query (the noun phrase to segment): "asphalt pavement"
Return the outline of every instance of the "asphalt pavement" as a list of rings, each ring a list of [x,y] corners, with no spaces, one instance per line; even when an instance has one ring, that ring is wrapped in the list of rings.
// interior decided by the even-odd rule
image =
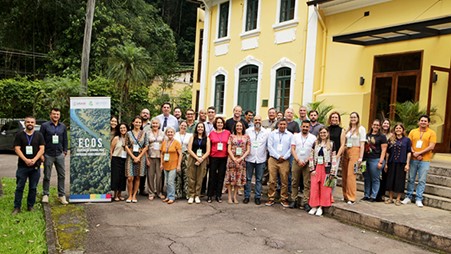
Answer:
[[[299,209],[285,209],[279,203],[273,207],[257,206],[251,202],[247,204],[208,203],[203,200],[201,204],[188,205],[185,200],[178,200],[170,206],[158,199],[150,201],[140,195],[138,204],[130,204],[123,202],[80,204],[84,205],[89,224],[85,253],[249,253],[392,253],[427,253],[427,250],[411,244],[399,241],[371,231],[345,224],[331,218],[312,216]],[[14,177],[18,158],[12,154],[0,154],[0,177]],[[56,171],[52,175],[51,185],[56,186]],[[69,172],[67,172],[66,189],[69,190]],[[66,167],[69,168],[69,158],[66,158],[67,163]]]

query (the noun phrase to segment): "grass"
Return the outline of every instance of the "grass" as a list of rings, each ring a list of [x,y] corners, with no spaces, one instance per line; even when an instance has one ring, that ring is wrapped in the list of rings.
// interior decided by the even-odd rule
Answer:
[[[26,211],[26,196],[28,192],[28,184],[25,189],[22,207],[22,213],[15,216],[10,215],[13,209],[14,194],[16,186],[15,179],[13,178],[2,178],[3,190],[3,195],[0,199],[0,219],[1,223],[0,228],[0,253],[47,253],[47,246],[45,234],[45,224],[43,206],[38,201],[35,205],[35,210],[31,212]]]

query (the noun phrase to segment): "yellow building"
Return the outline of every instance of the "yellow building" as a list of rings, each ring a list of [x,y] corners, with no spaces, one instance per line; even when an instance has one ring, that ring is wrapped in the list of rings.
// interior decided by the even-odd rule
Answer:
[[[199,9],[196,45],[196,59],[194,75],[194,88],[197,92],[193,101],[202,109],[214,104],[219,113],[230,115],[234,105],[241,104],[244,110],[251,109],[265,116],[269,106],[282,110],[289,106],[295,108],[313,101],[324,100],[326,104],[332,104],[341,112],[358,112],[365,127],[373,118],[394,117],[394,103],[408,100],[419,101],[422,107],[437,107],[439,116],[432,127],[438,134],[438,151],[450,152],[451,120],[451,82],[450,78],[451,58],[451,0],[319,0],[309,1],[287,0],[203,0],[203,10]],[[346,116],[342,122],[348,122]]]

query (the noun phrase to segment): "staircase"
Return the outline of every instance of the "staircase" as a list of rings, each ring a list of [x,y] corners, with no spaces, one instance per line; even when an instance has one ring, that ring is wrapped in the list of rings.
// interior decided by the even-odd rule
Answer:
[[[341,185],[341,170],[338,171],[339,178],[337,182],[338,186],[334,191],[334,197],[336,202],[326,211],[326,215],[344,222],[379,231],[412,243],[418,245],[451,254],[451,161],[433,161],[428,172],[423,202],[425,208],[419,208],[414,204],[398,206],[381,202],[372,202],[359,201],[363,196],[364,184],[362,175],[357,175],[357,188],[356,203],[352,206],[338,200],[342,198]]]

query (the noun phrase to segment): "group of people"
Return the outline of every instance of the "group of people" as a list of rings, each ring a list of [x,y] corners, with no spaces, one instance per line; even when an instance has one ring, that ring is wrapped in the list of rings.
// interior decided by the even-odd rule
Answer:
[[[364,179],[364,201],[382,201],[398,205],[411,203],[417,174],[419,183],[416,189],[416,205],[421,208],[427,172],[436,140],[435,132],[429,128],[430,117],[425,114],[419,118],[419,128],[411,131],[407,137],[402,123],[397,123],[392,128],[389,120],[374,120],[369,132],[362,126],[358,112],[351,112],[349,124],[345,128],[341,127],[341,115],[336,111],[329,114],[327,125],[318,122],[318,112],[314,110],[308,111],[303,105],[299,110],[299,118],[295,119],[293,108],[286,109],[282,117],[278,117],[278,112],[273,108],[268,109],[268,118],[264,120],[250,111],[243,112],[239,105],[234,107],[232,117],[227,120],[220,116],[216,116],[215,107],[199,111],[197,121],[194,110],[188,109],[183,120],[180,108],[175,108],[172,116],[170,103],[163,103],[161,114],[151,119],[148,109],[143,109],[140,115],[134,118],[130,131],[125,123],[118,125],[115,117],[111,118],[112,134],[112,187],[115,201],[124,200],[121,196],[127,183],[128,195],[127,202],[137,202],[136,194],[142,193],[152,200],[157,197],[171,205],[177,198],[187,199],[189,204],[202,202],[200,198],[206,191],[206,202],[221,202],[224,185],[228,196],[227,203],[239,203],[237,192],[244,187],[244,203],[250,203],[253,179],[255,179],[254,202],[259,206],[262,202],[262,186],[266,175],[268,187],[266,206],[275,205],[277,195],[282,206],[292,208],[301,207],[311,214],[322,215],[324,207],[329,207],[334,201],[332,194],[336,181],[338,169],[341,164],[343,200],[352,206],[356,201],[356,175],[362,172]],[[404,200],[400,201],[408,176],[407,194]],[[143,184],[147,179],[147,189]],[[298,198],[299,190],[303,196]]]
[[[65,157],[67,153],[68,146],[67,127],[60,121],[61,113],[59,108],[52,108],[50,112],[50,121],[43,123],[40,127],[40,131],[35,131],[36,121],[35,117],[29,116],[24,119],[25,130],[17,133],[14,140],[14,150],[18,156],[18,167],[16,173],[16,185],[13,216],[21,212],[23,193],[28,179],[29,183],[29,190],[27,198],[27,211],[33,211],[36,198],[37,188],[42,168],[44,169],[43,186],[43,194],[42,203],[49,203],[49,195],[50,181],[53,165],[55,165],[58,177],[58,198],[60,203],[64,205],[68,204],[65,195]]]
[[[436,133],[429,128],[430,119],[428,115],[422,115],[419,119],[419,128],[412,130],[407,137],[402,123],[396,123],[392,128],[389,120],[374,120],[368,134],[361,124],[359,113],[351,112],[349,124],[345,128],[341,127],[341,115],[335,111],[329,114],[327,125],[318,122],[318,113],[315,109],[308,112],[306,106],[299,107],[299,119],[294,119],[294,110],[288,107],[281,118],[273,107],[269,109],[267,120],[247,110],[242,118],[242,108],[238,105],[233,108],[233,117],[226,119],[216,115],[215,106],[200,111],[197,121],[194,110],[188,109],[185,113],[186,120],[182,119],[181,108],[175,108],[172,116],[170,103],[164,103],[161,107],[162,113],[152,118],[148,109],[143,109],[140,115],[135,117],[130,125],[118,122],[116,117],[111,117],[111,186],[114,201],[138,202],[137,195],[146,195],[149,200],[160,199],[168,204],[174,203],[176,198],[187,199],[188,204],[201,203],[201,196],[206,194],[206,202],[221,202],[224,184],[228,194],[227,203],[239,204],[237,192],[244,187],[244,198],[241,202],[250,203],[253,177],[255,178],[254,201],[257,206],[262,203],[262,186],[267,178],[268,192],[266,206],[275,205],[277,193],[281,205],[290,208],[301,207],[311,214],[322,215],[324,207],[329,207],[334,201],[332,193],[336,183],[336,175],[341,164],[343,200],[352,206],[356,201],[356,174],[364,173],[364,201],[382,201],[398,205],[411,203],[415,192],[415,202],[418,207],[423,207],[423,194],[430,162],[436,141]],[[51,171],[54,164],[58,175],[58,197],[61,204],[67,204],[64,188],[65,172],[64,158],[67,153],[67,128],[60,120],[60,109],[52,108],[49,121],[42,124],[39,132],[34,131],[36,120],[31,116],[25,118],[25,130],[16,134],[14,145],[18,157],[17,182],[13,214],[21,212],[22,197],[27,178],[29,182],[27,209],[31,212],[35,203],[37,186],[40,176],[40,167],[44,163],[43,197],[41,202],[48,202]],[[406,176],[408,180],[406,196],[401,202]],[[128,193],[126,198],[121,195],[126,189]],[[418,184],[415,191],[415,181],[418,174]],[[298,199],[299,190],[304,194]],[[388,190],[389,196],[383,199]]]

